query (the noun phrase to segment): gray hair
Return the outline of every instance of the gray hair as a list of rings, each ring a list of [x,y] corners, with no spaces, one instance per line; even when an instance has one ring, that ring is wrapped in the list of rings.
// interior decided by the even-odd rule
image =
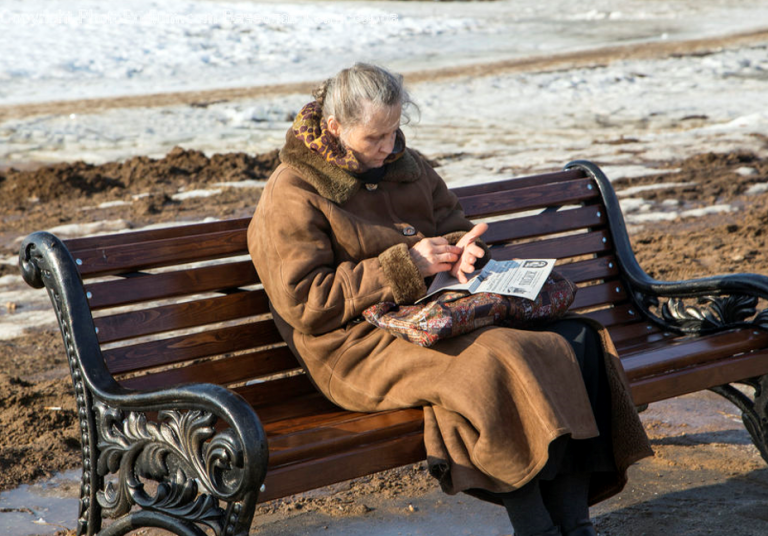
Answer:
[[[407,107],[412,106],[419,110],[404,87],[402,74],[394,74],[379,66],[363,63],[357,63],[352,67],[345,69],[325,81],[313,91],[313,95],[322,108],[323,117],[334,116],[340,124],[347,128],[366,122],[368,108],[365,102],[369,102],[376,108],[401,105],[406,123],[410,119],[406,112]]]

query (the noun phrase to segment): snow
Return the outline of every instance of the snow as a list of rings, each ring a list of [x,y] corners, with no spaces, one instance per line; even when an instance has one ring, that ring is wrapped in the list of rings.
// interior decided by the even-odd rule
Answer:
[[[736,169],[735,172],[740,175],[744,177],[756,176],[759,173],[757,169],[751,167],[745,166],[743,166]]]
[[[129,228],[129,223],[123,219],[118,219],[114,220],[107,220],[88,223],[82,223],[64,224],[47,229],[47,231],[61,238],[71,238],[83,236],[88,236],[115,232],[124,230]]]
[[[219,182],[213,183],[213,186],[217,186],[233,188],[260,188],[266,185],[266,180],[256,180],[248,179],[240,181],[235,181]]]
[[[581,3],[562,0],[543,2],[511,0],[488,3],[436,2],[383,2],[329,1],[320,3],[189,0],[127,0],[117,6],[97,0],[10,0],[0,5],[0,104],[217,88],[252,86],[320,79],[359,59],[383,62],[402,72],[422,68],[592,48],[603,44],[710,36],[755,29],[768,19],[768,6],[763,2],[732,0],[725,5],[717,0],[666,0],[651,3],[643,0],[595,0],[587,10]]]
[[[649,162],[670,160],[706,150],[761,149],[761,140],[753,135],[768,131],[768,74],[768,47],[758,45],[747,48],[727,50],[704,57],[689,56],[656,60],[624,60],[603,67],[543,73],[506,74],[414,84],[409,87],[420,108],[420,119],[404,128],[410,145],[429,155],[447,155],[440,172],[453,184],[505,178],[522,169],[556,169],[570,160],[584,158],[603,162],[611,179],[660,172],[651,165],[638,165],[637,153]],[[308,95],[293,95],[217,103],[205,107],[181,106],[115,109],[96,114],[27,117],[0,122],[0,135],[6,142],[0,146],[0,159],[10,164],[16,161],[52,161],[82,159],[97,163],[143,154],[160,158],[176,145],[202,150],[207,153],[235,151],[262,152],[282,146],[289,117],[310,99]]]
[[[56,318],[48,297],[47,293],[38,291],[27,286],[21,276],[9,275],[0,278],[0,340],[6,340],[21,336],[26,329],[34,327],[53,328],[56,324]]]
[[[746,191],[746,195],[753,195],[763,193],[768,191],[768,183],[759,183],[750,186]]]
[[[171,198],[176,201],[182,201],[187,199],[198,198],[202,198],[214,196],[219,194],[223,191],[220,189],[197,189],[188,191],[180,192],[172,195]]]
[[[0,79],[6,82],[2,97],[4,102],[12,103],[63,99],[225,86],[237,86],[294,81],[322,74],[317,58],[335,58],[339,66],[380,47],[392,47],[397,41],[430,37],[444,37],[471,31],[476,24],[471,18],[434,16],[425,18],[402,17],[397,13],[376,7],[335,5],[237,3],[176,0],[133,0],[116,9],[98,0],[80,0],[59,2],[60,9],[53,9],[49,0],[25,0],[0,10],[1,46],[6,52],[0,60]],[[30,80],[35,82],[31,92],[26,83]],[[27,42],[31,34],[35,43]]]
[[[737,210],[735,207],[725,204],[714,205],[706,207],[681,211],[651,211],[655,203],[640,200],[636,200],[640,203],[628,205],[633,208],[625,216],[626,222],[631,225],[639,225],[645,223],[667,221],[672,221],[681,218],[700,217],[706,215],[733,212]],[[623,210],[625,205],[622,201],[621,205]],[[639,212],[634,211],[635,208],[639,208]]]
[[[690,186],[694,185],[694,183],[678,182],[671,182],[669,183],[653,184],[637,186],[616,190],[616,194],[618,197],[631,196],[644,192],[654,190],[679,187]],[[649,172],[653,170],[648,169]]]

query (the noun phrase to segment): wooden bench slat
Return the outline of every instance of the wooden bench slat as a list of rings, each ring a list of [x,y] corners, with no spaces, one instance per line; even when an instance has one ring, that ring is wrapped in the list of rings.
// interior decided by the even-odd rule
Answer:
[[[638,405],[655,402],[717,386],[739,381],[745,378],[761,376],[768,373],[768,351],[762,350],[701,365],[691,369],[685,369],[658,376],[632,382],[632,393],[634,402]]]
[[[299,363],[287,347],[281,347],[272,349],[246,353],[221,359],[202,362],[151,374],[124,379],[119,382],[126,387],[141,390],[148,390],[159,389],[165,386],[183,383],[204,381],[226,386],[238,382],[277,373],[294,370],[300,367]]]
[[[266,426],[274,422],[306,418],[324,415],[330,412],[339,411],[343,411],[319,392],[315,391],[306,395],[293,397],[275,404],[260,407],[258,410],[258,415],[261,422]],[[248,392],[243,393],[240,388],[234,390],[245,397],[246,401],[251,402]]]
[[[128,312],[94,319],[95,325],[98,329],[98,336],[100,343],[113,342],[126,339],[203,325],[214,322],[220,322],[269,313],[268,300],[265,292],[261,289],[234,293],[229,295],[214,297]]]
[[[557,189],[549,185],[534,185],[509,191],[500,190],[496,192],[464,197],[460,201],[462,208],[468,218],[486,217],[552,206],[579,203],[599,196],[599,192],[594,186],[592,179],[578,179],[572,181],[559,183]]]
[[[621,341],[617,345],[617,349],[619,353],[620,357],[626,355],[640,351],[649,350],[662,347],[667,344],[669,340],[674,338],[674,336],[663,332],[657,332],[648,335]]]
[[[617,281],[613,281],[607,283],[580,288],[577,293],[571,309],[577,312],[581,308],[586,308],[604,304],[610,304],[622,302],[626,300],[626,292],[622,284]]]
[[[624,341],[630,341],[634,339],[642,338],[654,334],[661,332],[661,328],[648,322],[638,322],[634,324],[625,324],[621,326],[612,326],[607,330],[611,333],[611,338],[618,348]]]
[[[634,338],[628,338],[621,340],[617,346],[620,356],[625,356],[642,351],[651,350],[662,347],[668,344],[670,340],[678,338],[676,334],[666,332],[659,330],[654,331],[648,330],[647,334],[639,335]]]
[[[263,502],[377,472],[424,460],[426,456],[422,433],[414,433],[390,440],[359,447],[353,450],[301,463],[291,464],[277,468],[267,473],[264,492],[260,493],[258,501]]]
[[[239,218],[218,221],[193,224],[177,225],[153,229],[135,231],[129,232],[70,239],[64,242],[67,248],[73,255],[82,250],[147,242],[192,236],[193,235],[203,235],[247,228],[252,218]]]
[[[238,229],[202,235],[197,235],[132,244],[110,246],[78,251],[76,258],[81,276],[90,276],[116,274],[186,263],[215,259],[247,253],[246,233]]]
[[[627,303],[604,309],[579,313],[593,319],[608,327],[609,326],[632,323],[638,322],[642,320],[636,311],[636,307],[632,304]]]
[[[306,374],[300,374],[294,376],[242,386],[235,389],[234,390],[243,397],[259,412],[260,408],[277,405],[285,398],[285,393],[289,392],[294,396],[299,396],[319,393]]]
[[[640,379],[674,370],[701,364],[729,357],[741,352],[750,347],[757,349],[768,347],[768,333],[746,329],[739,329],[704,336],[694,339],[679,339],[666,342],[663,347],[649,350],[645,349],[635,355],[625,355],[622,359],[627,376],[633,380]],[[765,369],[768,370],[768,362]]]
[[[337,422],[345,422],[349,420],[360,416],[369,415],[369,413],[357,412],[350,411],[334,406],[333,409],[317,414],[292,417],[280,420],[273,420],[263,426],[269,438],[276,437],[282,435],[311,430],[320,424],[324,426],[331,426]]]
[[[616,259],[612,256],[606,256],[557,266],[555,270],[568,278],[575,283],[580,283],[604,279],[615,278],[619,274]]]
[[[114,374],[130,372],[206,357],[224,354],[283,342],[276,327],[271,319],[186,335],[104,350],[103,353],[108,369]]]
[[[423,411],[419,409],[377,413],[359,416],[343,421],[337,421],[332,424],[318,423],[315,429],[268,438],[270,451],[269,458],[269,467],[273,469],[279,466],[350,450],[368,444],[382,441],[411,433],[423,433]]]
[[[89,304],[92,310],[96,310],[141,302],[241,287],[259,283],[255,269],[250,261],[235,262],[184,270],[180,270],[155,274],[146,274],[131,278],[85,284],[86,291],[90,293]]]
[[[585,255],[602,253],[611,250],[611,241],[607,231],[602,230],[594,232],[583,233],[549,239],[491,248],[492,255],[495,260],[508,260],[516,258],[550,258],[563,259]]]
[[[331,438],[353,435],[364,431],[387,427],[404,422],[423,422],[423,408],[419,407],[388,410],[377,412],[359,412],[344,410],[316,415],[310,419],[304,419],[305,425],[297,424],[301,419],[290,419],[291,425],[285,425],[285,421],[272,423],[264,429],[267,433],[270,451],[282,451],[311,444]]]
[[[486,243],[493,244],[506,241],[540,236],[571,231],[593,227],[604,226],[607,222],[605,209],[598,205],[592,205],[574,209],[544,213],[512,219],[490,222],[488,230],[482,237]]]
[[[554,172],[525,177],[514,178],[476,185],[470,185],[451,189],[460,199],[466,197],[502,191],[512,190],[537,185],[557,183],[564,182],[581,178],[585,176],[582,170],[574,169],[574,170]]]

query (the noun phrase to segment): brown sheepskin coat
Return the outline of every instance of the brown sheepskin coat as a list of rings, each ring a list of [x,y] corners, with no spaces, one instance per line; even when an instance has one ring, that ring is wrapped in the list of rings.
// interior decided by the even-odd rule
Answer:
[[[360,320],[362,310],[383,300],[409,304],[425,294],[426,286],[407,250],[424,237],[443,236],[454,242],[472,226],[442,179],[416,153],[407,149],[403,157],[388,166],[386,174],[375,190],[368,191],[353,177],[310,151],[289,132],[279,166],[267,183],[248,231],[249,251],[270,300],[279,330],[320,391],[339,406],[358,412],[424,406],[425,442],[430,467],[447,493],[477,488],[498,492],[512,491],[527,483],[547,463],[549,443],[566,433],[577,439],[595,437],[598,431],[573,350],[565,340],[553,333],[490,327],[425,348],[409,343]],[[623,372],[612,344],[602,329],[608,375],[612,388],[612,437],[617,471],[592,482],[591,498],[593,502],[618,492],[626,481],[626,467],[652,452],[631,400]]]

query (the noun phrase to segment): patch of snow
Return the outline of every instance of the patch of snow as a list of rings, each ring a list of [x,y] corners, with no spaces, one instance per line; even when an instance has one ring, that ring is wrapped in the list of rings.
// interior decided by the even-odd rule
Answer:
[[[237,181],[221,182],[213,183],[213,186],[225,187],[234,188],[256,188],[265,187],[267,180],[255,180],[249,179],[247,180]]]
[[[603,165],[601,168],[609,179],[610,180],[638,178],[653,175],[658,175],[670,173],[676,173],[680,171],[678,168],[663,169],[659,169],[642,165]]]
[[[635,198],[627,197],[619,200],[619,203],[622,211],[625,215],[637,212],[644,210],[648,210],[653,203],[647,200],[640,198]]]
[[[196,189],[177,193],[171,196],[171,199],[178,201],[195,198],[202,198],[214,196],[219,194],[223,191],[220,189]]]
[[[683,211],[680,214],[681,217],[700,217],[705,215],[733,212],[737,211],[736,207],[726,204],[720,204]]]
[[[746,177],[756,176],[759,173],[758,170],[752,167],[743,166],[736,169],[735,172],[741,176]]]
[[[129,228],[129,223],[122,219],[110,220],[87,223],[81,223],[65,224],[47,229],[47,231],[61,238],[68,238],[88,236],[115,232]]]
[[[625,188],[615,192],[618,197],[629,196],[633,196],[639,193],[648,191],[672,188],[688,186],[694,186],[696,183],[684,182],[669,182],[671,183],[666,183],[643,185]]]
[[[122,200],[114,200],[116,201],[111,201],[102,203],[97,206],[97,208],[102,209],[110,208],[129,205],[131,204],[131,202]]]
[[[679,214],[675,212],[647,212],[639,214],[630,214],[625,217],[628,224],[636,224],[656,222],[667,221],[672,221],[678,218]]]
[[[18,284],[20,281],[24,281],[20,275],[9,274],[4,276],[0,277],[0,286],[6,286],[14,284]]]
[[[50,328],[56,326],[56,317],[46,292],[28,287],[22,282],[19,287],[21,290],[0,291],[0,307],[4,311],[0,316],[0,340],[6,340],[21,336],[28,328]],[[13,312],[6,312],[7,303],[13,303],[18,308]]]
[[[761,183],[757,184],[753,184],[744,192],[748,195],[753,195],[763,193],[768,191],[768,183]]]

